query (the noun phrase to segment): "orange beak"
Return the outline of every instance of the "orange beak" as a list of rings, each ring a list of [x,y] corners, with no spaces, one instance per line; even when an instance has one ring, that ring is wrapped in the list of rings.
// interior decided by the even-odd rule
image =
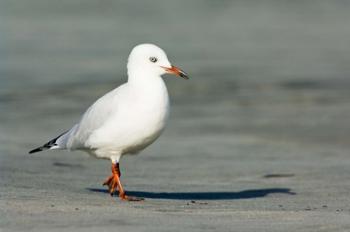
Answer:
[[[188,74],[179,68],[175,66],[171,66],[171,68],[163,67],[161,68],[164,68],[166,72],[170,74],[174,74],[185,79],[189,79]]]

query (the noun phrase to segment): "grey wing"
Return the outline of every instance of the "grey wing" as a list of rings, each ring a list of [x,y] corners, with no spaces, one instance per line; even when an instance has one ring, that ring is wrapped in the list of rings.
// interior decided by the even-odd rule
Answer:
[[[92,105],[88,108],[81,118],[78,124],[74,125],[67,133],[63,135],[58,139],[58,143],[60,147],[64,148],[73,149],[80,149],[87,148],[85,145],[87,141],[92,133],[103,125],[113,112],[114,113],[117,109],[117,101],[116,103],[117,96],[121,91],[123,86],[120,87],[106,94],[100,98]]]

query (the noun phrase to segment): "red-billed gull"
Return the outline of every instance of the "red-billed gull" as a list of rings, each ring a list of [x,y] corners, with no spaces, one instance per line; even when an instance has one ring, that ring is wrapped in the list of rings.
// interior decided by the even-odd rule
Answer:
[[[152,44],[142,44],[135,47],[130,53],[127,66],[128,72],[128,81],[124,84],[106,94],[100,98],[91,106],[86,111],[82,116],[79,122],[69,130],[40,147],[28,152],[33,153],[49,149],[57,149],[80,150],[85,151],[98,158],[109,158],[112,162],[112,174],[103,184],[109,186],[109,191],[112,196],[118,187],[120,198],[124,200],[139,200],[139,198],[127,196],[120,181],[120,175],[119,162],[122,155],[137,153],[145,148],[153,142],[159,137],[165,126],[168,117],[169,109],[169,103],[168,92],[161,76],[167,73],[175,74],[187,80],[188,78],[187,74],[183,71],[170,63],[165,52],[160,48]]]

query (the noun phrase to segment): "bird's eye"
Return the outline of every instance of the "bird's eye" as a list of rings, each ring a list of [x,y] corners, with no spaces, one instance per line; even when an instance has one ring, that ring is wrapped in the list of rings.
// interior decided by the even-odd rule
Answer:
[[[149,58],[151,62],[156,63],[158,59],[155,57],[151,57]]]

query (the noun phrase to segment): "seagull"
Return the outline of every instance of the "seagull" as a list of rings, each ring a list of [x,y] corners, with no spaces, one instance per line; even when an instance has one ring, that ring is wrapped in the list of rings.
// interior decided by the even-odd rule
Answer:
[[[125,191],[121,183],[119,162],[122,156],[128,154],[136,154],[154,142],[161,134],[166,124],[169,113],[169,98],[166,86],[161,76],[164,74],[174,74],[188,80],[188,76],[184,71],[170,63],[165,52],[160,48],[153,44],[140,44],[133,48],[128,59],[127,70],[128,78],[127,82],[107,93],[91,105],[82,116],[79,122],[69,130],[51,140],[44,145],[30,151],[29,154],[47,150],[66,149],[70,151],[75,150],[79,150],[84,151],[95,157],[105,159],[110,159],[112,163],[112,175],[107,178],[103,185],[107,185],[109,192],[112,196],[118,190],[120,199],[128,201],[136,201],[144,199],[126,195]]]

